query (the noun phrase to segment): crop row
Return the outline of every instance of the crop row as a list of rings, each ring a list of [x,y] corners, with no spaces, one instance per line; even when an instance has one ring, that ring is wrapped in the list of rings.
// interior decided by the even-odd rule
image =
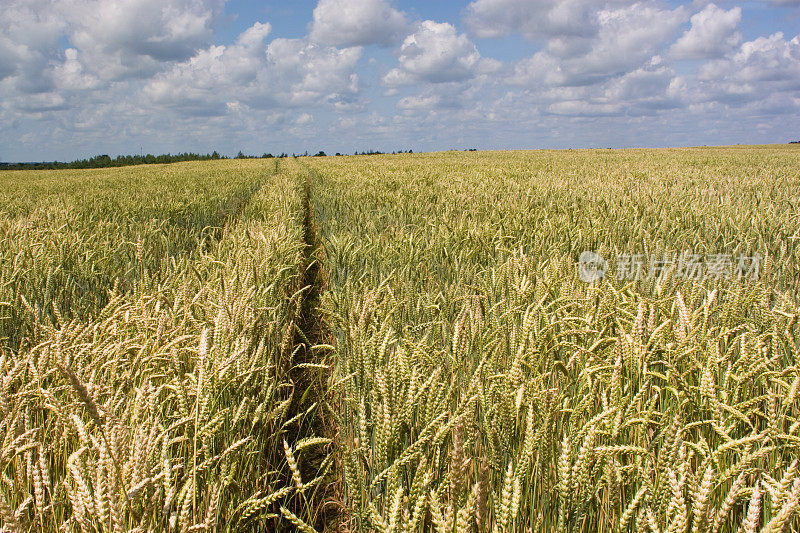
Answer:
[[[797,294],[798,236],[798,159],[794,150],[748,149],[451,154],[310,160],[331,282],[325,305],[337,347],[334,380],[351,529],[369,531],[736,531],[780,531],[794,527],[800,487],[797,458],[800,441],[800,384]],[[579,280],[577,258],[586,249],[608,257],[618,254],[665,254],[675,250],[764,257],[759,279],[681,277],[674,266],[636,281],[610,276],[590,284]]]
[[[315,410],[292,411],[302,393],[290,380],[304,259],[302,187],[295,172],[277,172],[277,166],[249,160],[82,172],[9,173],[3,200],[0,299],[3,303],[0,408],[0,516],[6,530],[159,531],[241,530],[314,519],[310,503],[323,478],[307,474],[304,456],[328,444],[324,439],[306,438]]]

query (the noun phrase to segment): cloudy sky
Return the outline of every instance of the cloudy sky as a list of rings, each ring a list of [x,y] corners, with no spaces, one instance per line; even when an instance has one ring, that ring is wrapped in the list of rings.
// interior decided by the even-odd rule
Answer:
[[[666,0],[476,0],[472,2],[377,0],[260,1],[226,0],[0,0],[0,161],[68,160],[98,154],[189,151],[257,154],[324,150],[329,153],[362,150],[498,148],[666,146],[785,142],[800,139],[800,0],[681,2]]]

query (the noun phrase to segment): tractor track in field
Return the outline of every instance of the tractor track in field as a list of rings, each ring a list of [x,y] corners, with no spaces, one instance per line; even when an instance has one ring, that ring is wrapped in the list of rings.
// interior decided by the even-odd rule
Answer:
[[[229,224],[235,224],[240,218],[252,200],[260,191],[264,186],[264,180],[261,180],[256,183],[248,187],[242,189],[236,192],[218,206],[215,216],[217,222],[212,230],[212,234],[217,242],[221,241],[225,234],[226,228]],[[274,177],[279,172],[278,160],[275,160],[275,168],[265,177]],[[205,247],[210,247],[210,242]]]
[[[329,407],[328,386],[331,370],[303,364],[317,365],[326,363],[324,353],[314,349],[318,345],[327,344],[332,338],[320,307],[320,299],[327,286],[324,264],[324,251],[317,226],[311,190],[312,186],[308,169],[304,169],[306,175],[303,187],[303,232],[304,248],[298,288],[306,288],[293,313],[294,327],[292,356],[289,373],[295,391],[289,409],[289,417],[301,414],[316,404],[315,412],[309,423],[298,427],[295,434],[289,435],[292,443],[307,437],[321,437],[330,438],[334,447],[338,439],[338,425]],[[339,464],[335,459],[326,477],[314,491],[309,502],[314,512],[314,526],[317,531],[339,531],[342,513],[342,507],[337,496]],[[304,456],[300,464],[302,478],[305,482],[316,477],[322,464],[332,452],[330,447],[316,447]]]

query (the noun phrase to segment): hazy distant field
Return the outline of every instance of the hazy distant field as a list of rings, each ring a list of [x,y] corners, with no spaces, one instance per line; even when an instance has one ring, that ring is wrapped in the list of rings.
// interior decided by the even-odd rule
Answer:
[[[216,161],[78,171],[0,172],[0,517],[6,530],[162,531],[334,529],[364,531],[790,531],[800,527],[796,512],[800,495],[800,310],[800,149],[794,145],[695,149],[480,152]]]

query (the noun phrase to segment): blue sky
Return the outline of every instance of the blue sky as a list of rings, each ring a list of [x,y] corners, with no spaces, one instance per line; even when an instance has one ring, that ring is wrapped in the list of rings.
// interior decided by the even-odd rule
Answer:
[[[412,149],[419,151],[472,148],[487,149],[711,145],[743,143],[781,143],[800,137],[800,1],[537,0],[413,1],[367,0],[324,0],[292,2],[221,0],[5,0],[0,28],[0,161],[66,160],[98,154],[189,151],[257,154]]]

